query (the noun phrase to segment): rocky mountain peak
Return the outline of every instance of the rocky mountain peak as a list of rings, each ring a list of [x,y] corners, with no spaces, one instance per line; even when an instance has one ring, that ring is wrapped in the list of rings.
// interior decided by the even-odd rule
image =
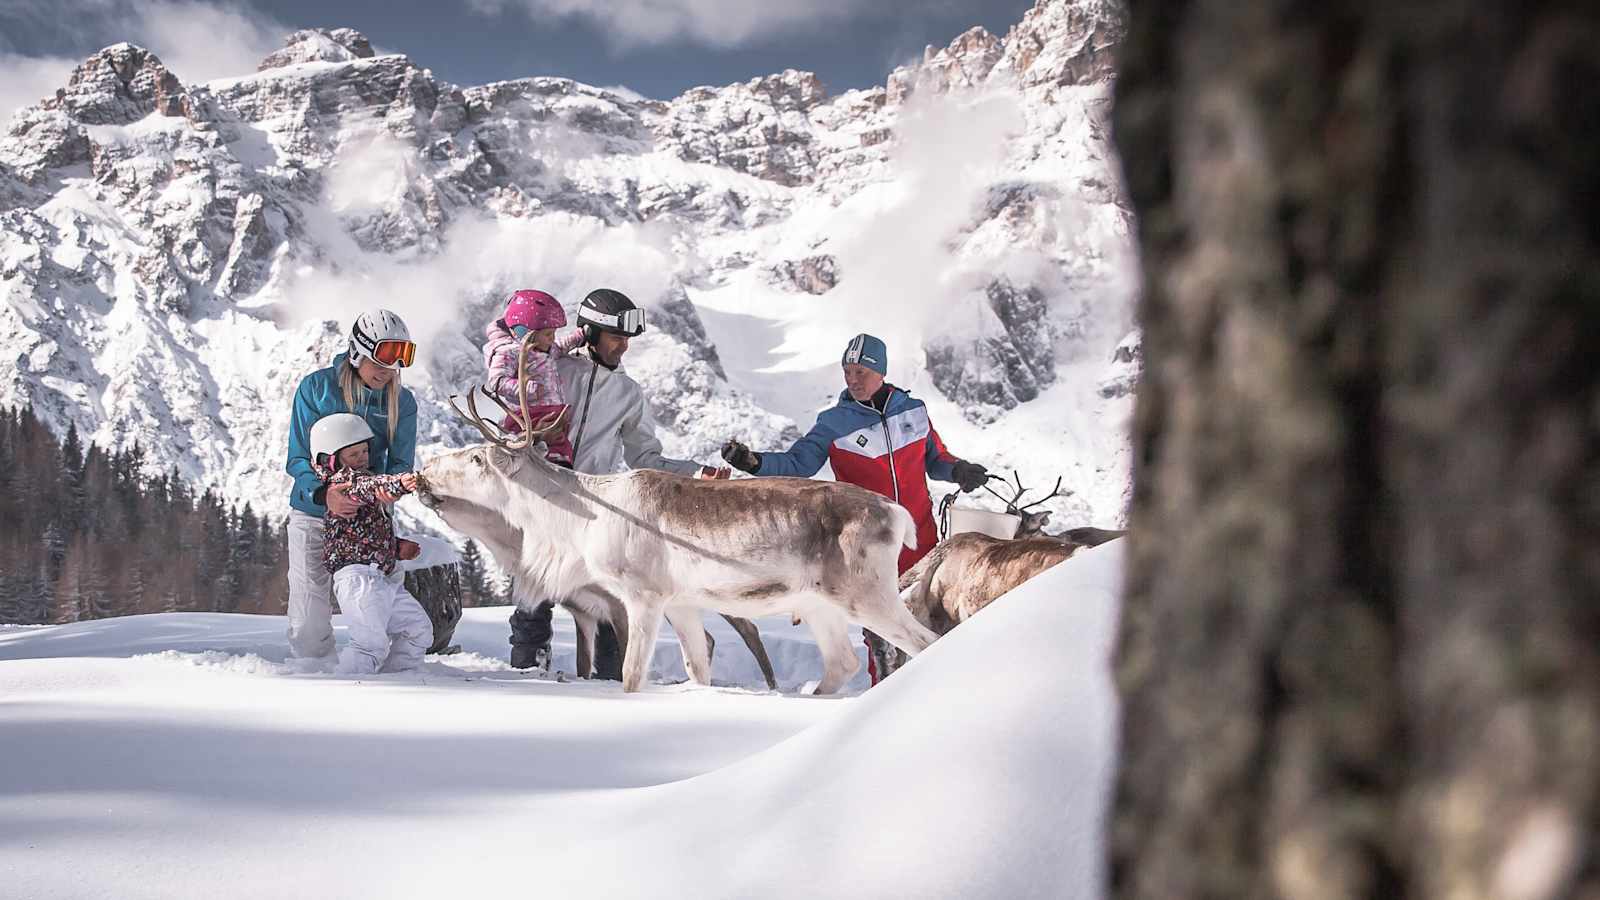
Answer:
[[[944,48],[925,47],[923,62],[916,65],[898,68],[890,75],[887,83],[888,99],[891,104],[900,104],[916,90],[929,90],[942,93],[952,89],[975,86],[983,83],[1003,56],[1004,46],[1000,39],[979,25],[970,29]]]
[[[56,92],[56,96],[42,104],[47,109],[59,109],[77,121],[93,125],[122,125],[137,121],[154,112],[169,116],[182,115],[184,89],[178,78],[149,50],[124,42],[104,48],[79,65],[71,75],[66,86]]]
[[[1114,73],[1114,50],[1125,33],[1125,12],[1120,0],[1038,0],[1034,8],[1025,13],[1023,19],[1009,31],[1005,40],[1005,54],[998,67],[1015,75],[1023,87],[1049,84],[1080,84],[1108,80]]]
[[[368,39],[361,32],[348,28],[326,29],[318,28],[297,31],[288,36],[284,47],[268,55],[258,64],[257,69],[261,71],[309,62],[342,62],[373,57],[375,53]]]

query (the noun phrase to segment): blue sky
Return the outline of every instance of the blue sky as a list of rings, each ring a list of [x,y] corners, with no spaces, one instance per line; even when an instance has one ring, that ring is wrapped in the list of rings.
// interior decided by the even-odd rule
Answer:
[[[724,85],[789,68],[817,71],[831,92],[880,84],[893,67],[918,57],[926,44],[943,46],[971,25],[982,25],[1001,35],[1033,5],[1033,0],[531,0],[466,0],[460,3],[389,0],[252,0],[236,4],[191,0],[0,0],[0,115],[8,116],[14,106],[35,101],[61,84],[71,65],[103,45],[126,39],[152,48],[186,82],[252,71],[255,62],[295,28],[349,26],[364,32],[380,50],[404,52],[448,81],[469,85],[530,75],[559,75],[602,86],[625,86],[651,97],[669,98],[694,85]]]

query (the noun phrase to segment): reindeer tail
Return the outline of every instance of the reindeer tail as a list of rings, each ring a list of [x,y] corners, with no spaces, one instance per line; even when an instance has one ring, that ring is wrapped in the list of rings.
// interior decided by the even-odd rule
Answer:
[[[889,505],[892,511],[891,515],[899,525],[901,530],[901,547],[914,550],[918,548],[917,526],[909,511],[899,504],[889,501]]]

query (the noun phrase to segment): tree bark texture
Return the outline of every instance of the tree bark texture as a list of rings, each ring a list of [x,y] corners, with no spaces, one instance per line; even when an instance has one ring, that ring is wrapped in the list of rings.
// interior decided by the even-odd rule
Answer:
[[[1118,898],[1600,898],[1600,245],[1600,3],[1215,1],[1134,2],[1116,88],[1115,134],[1139,223],[1144,285],[1140,308],[1145,366],[1137,403],[1128,578],[1115,672],[1123,705],[1121,765],[1109,836],[1111,891]]]

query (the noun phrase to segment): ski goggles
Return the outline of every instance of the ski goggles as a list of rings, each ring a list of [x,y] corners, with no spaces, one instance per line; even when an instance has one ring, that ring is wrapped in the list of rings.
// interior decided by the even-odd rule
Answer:
[[[629,336],[636,336],[644,331],[644,310],[637,308],[625,310],[618,314],[603,313],[590,309],[584,308],[579,310],[581,320],[611,331]]]
[[[380,365],[387,367],[409,367],[414,361],[416,345],[412,341],[400,340],[384,340],[377,343],[371,354],[372,359]]]

